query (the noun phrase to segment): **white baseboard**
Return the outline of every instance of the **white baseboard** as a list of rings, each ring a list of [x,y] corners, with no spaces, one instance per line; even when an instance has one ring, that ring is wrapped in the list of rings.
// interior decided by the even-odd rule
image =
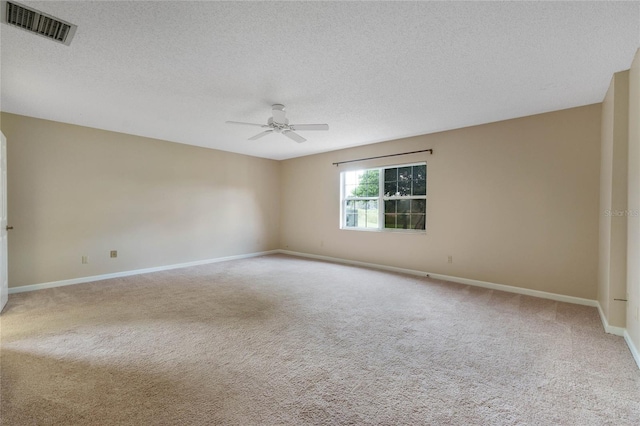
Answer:
[[[402,273],[424,277],[428,276],[435,279],[447,281],[525,295],[543,298],[558,301],[583,305],[597,307],[602,315],[598,302],[594,300],[575,297],[506,285],[458,277],[371,263],[297,252],[288,250],[278,249],[274,250],[189,262],[113,273],[28,285],[9,288],[9,294],[12,294],[62,286],[85,283],[102,280],[162,271],[206,264],[235,260],[280,253],[295,256],[328,261],[338,263]],[[618,327],[604,326],[614,329],[618,329]],[[623,335],[615,332],[612,334]]]
[[[170,265],[134,270],[70,279],[44,283],[9,288],[8,294],[12,294],[32,291],[50,288],[85,283],[109,279],[162,271],[181,268],[201,265],[241,259],[280,253],[278,250],[267,251],[209,259]]]
[[[610,326],[606,317],[598,301],[597,305],[598,311],[600,315],[603,326],[606,333],[613,334],[619,336],[624,336],[626,331],[626,329],[621,327],[614,326]]]
[[[594,307],[598,306],[598,302],[594,300],[541,291],[488,282],[471,279],[433,273],[425,271],[421,271],[395,267],[331,257],[304,253],[286,250],[278,250],[279,253],[327,261],[390,271],[425,277],[428,275],[431,278],[491,289],[541,298],[570,303]]]
[[[624,332],[624,338],[628,346],[637,365],[640,370],[640,351],[636,347],[634,343],[626,330]]]

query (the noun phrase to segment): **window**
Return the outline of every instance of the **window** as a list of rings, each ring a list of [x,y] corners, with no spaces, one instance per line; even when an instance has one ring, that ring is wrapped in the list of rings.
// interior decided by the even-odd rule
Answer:
[[[413,230],[424,231],[426,227],[426,163],[341,172],[341,228],[346,229],[379,230]]]

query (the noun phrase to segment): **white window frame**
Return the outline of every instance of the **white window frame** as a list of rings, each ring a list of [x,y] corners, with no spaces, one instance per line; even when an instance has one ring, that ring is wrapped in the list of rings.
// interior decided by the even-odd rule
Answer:
[[[406,167],[421,166],[425,166],[426,172],[426,162],[413,163],[375,167],[344,171],[340,173],[340,229],[345,230],[365,231],[376,232],[391,232],[414,233],[425,234],[427,228],[426,219],[427,213],[426,208],[428,191],[425,191],[425,195],[411,196],[392,196],[386,197],[384,194],[384,184],[385,178],[384,173],[386,169],[394,169]],[[425,200],[425,229],[413,229],[385,228],[385,216],[384,203],[388,200],[410,200],[415,199]],[[365,172],[370,170],[378,170],[379,177],[378,195],[374,197],[350,197],[345,194],[345,177],[346,173],[351,173],[360,171]],[[378,228],[359,227],[347,226],[346,221],[346,203],[353,200],[357,201],[374,200],[378,201]]]

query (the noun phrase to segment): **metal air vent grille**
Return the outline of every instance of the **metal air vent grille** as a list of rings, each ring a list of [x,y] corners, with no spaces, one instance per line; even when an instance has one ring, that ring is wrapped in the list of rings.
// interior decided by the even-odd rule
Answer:
[[[17,27],[61,43],[67,45],[69,45],[77,27],[77,26],[46,14],[11,1],[2,1],[0,8],[2,15],[1,20],[6,24]]]

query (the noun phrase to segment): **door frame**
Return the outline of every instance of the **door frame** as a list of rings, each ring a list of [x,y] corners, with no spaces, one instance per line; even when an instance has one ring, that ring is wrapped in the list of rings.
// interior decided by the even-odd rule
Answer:
[[[7,149],[6,138],[0,130],[0,221],[0,313],[6,305],[8,300],[8,236],[7,215],[8,211],[7,204]]]

